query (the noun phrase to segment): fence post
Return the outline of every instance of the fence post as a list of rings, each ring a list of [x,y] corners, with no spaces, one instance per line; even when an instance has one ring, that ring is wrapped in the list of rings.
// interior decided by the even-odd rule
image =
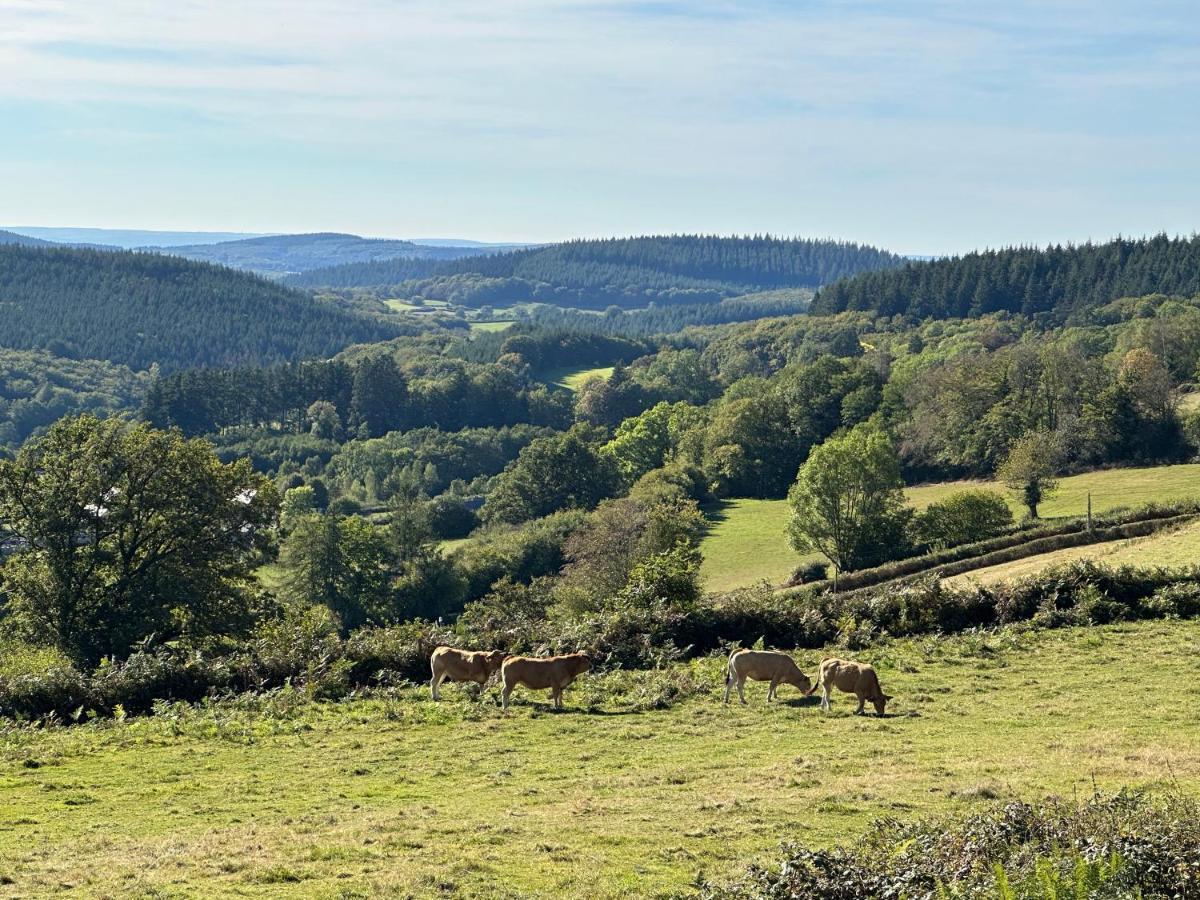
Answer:
[[[1087,494],[1087,527],[1089,532],[1093,531],[1092,506],[1092,498],[1090,490]]]

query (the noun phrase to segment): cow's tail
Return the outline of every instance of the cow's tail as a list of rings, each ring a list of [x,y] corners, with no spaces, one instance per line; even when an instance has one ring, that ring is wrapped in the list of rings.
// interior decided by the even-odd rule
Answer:
[[[818,670],[809,690],[803,695],[806,697],[812,696],[821,686],[822,672],[819,666]]]

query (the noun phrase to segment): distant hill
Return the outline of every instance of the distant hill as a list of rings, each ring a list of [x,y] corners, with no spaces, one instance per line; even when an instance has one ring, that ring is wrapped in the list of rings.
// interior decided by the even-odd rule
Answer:
[[[912,262],[900,268],[861,274],[821,288],[812,305],[813,314],[829,314],[849,310],[869,310],[882,315],[906,314],[919,318],[950,318],[971,317],[1002,311],[1031,315],[1048,314],[1061,320],[1122,297],[1161,293],[1188,296],[1200,293],[1200,237],[1174,238],[1161,235],[1146,239],[1119,239],[1106,243],[1041,248],[1023,247],[979,252],[925,262]]]
[[[101,246],[134,249],[152,246],[159,247],[205,244],[259,237],[264,235],[253,233],[190,231],[163,231],[124,229],[25,226],[8,226],[8,230],[23,235],[33,237],[60,244]]]
[[[586,308],[646,306],[649,302],[687,303],[708,302],[757,291],[801,287],[814,288],[849,274],[903,265],[903,258],[882,250],[845,242],[759,237],[662,236],[599,240],[582,240],[504,253],[493,253],[449,261],[403,258],[318,269],[285,279],[288,284],[305,287],[398,287],[401,294],[453,300],[470,306],[533,300]]]
[[[27,246],[53,246],[52,242],[35,238],[5,230],[0,230],[0,244]]]
[[[424,246],[402,240],[363,238],[355,235],[334,233],[315,233],[311,234],[267,236],[212,244],[145,248],[195,260],[210,262],[272,276],[286,275],[334,265],[361,263],[402,258],[445,260],[489,252],[485,249],[459,246],[447,247]]]
[[[144,369],[157,362],[164,369],[212,365],[233,366],[279,362],[305,357],[329,356],[353,343],[390,339],[400,331],[399,327],[314,300],[309,296],[253,276],[212,265],[149,253],[32,247],[0,244],[0,346],[18,349],[47,349],[61,356],[102,359]]]

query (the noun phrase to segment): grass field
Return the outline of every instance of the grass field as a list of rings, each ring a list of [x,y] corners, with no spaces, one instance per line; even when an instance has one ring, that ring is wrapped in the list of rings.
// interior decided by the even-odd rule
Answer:
[[[470,324],[470,331],[489,332],[500,332],[509,329],[515,322],[511,320],[506,321],[472,321]]]
[[[423,306],[417,305],[402,299],[390,299],[383,301],[387,306],[396,311],[403,312],[411,312],[419,309],[438,308],[444,308],[450,305],[444,301],[436,300],[426,300]]]
[[[994,798],[1073,797],[1128,785],[1200,791],[1200,722],[1179,688],[1200,676],[1200,622],[1157,622],[1099,628],[898,642],[869,654],[895,701],[887,719],[855,717],[844,694],[828,716],[789,688],[768,708],[763,684],[751,685],[749,706],[720,704],[720,659],[699,660],[687,670],[699,691],[668,709],[634,712],[630,705],[663,674],[589,676],[567,693],[568,711],[554,715],[540,696],[503,715],[495,706],[495,687],[478,703],[455,685],[437,707],[415,689],[398,689],[392,696],[327,705],[276,697],[274,715],[234,702],[196,709],[178,707],[152,718],[41,730],[12,726],[0,732],[0,896],[206,896],[309,897],[425,896],[642,897],[687,891],[698,876],[723,878],[754,858],[769,859],[783,839],[825,845],[852,839],[874,817],[962,811]],[[801,661],[810,673],[819,654],[806,653]],[[1130,684],[1130,660],[1136,660],[1137,684]]]
[[[989,584],[1031,576],[1049,567],[1083,559],[1114,567],[1122,565],[1180,567],[1200,565],[1200,522],[1191,522],[1182,527],[1144,537],[1065,549],[972,571],[946,579],[947,583],[954,585],[965,585],[970,583]]]
[[[577,391],[589,378],[595,377],[608,378],[613,373],[613,367],[601,367],[581,369],[570,367],[545,370],[538,375],[540,381],[573,391]]]
[[[713,506],[708,513],[714,524],[700,547],[705,558],[702,574],[709,590],[726,590],[765,579],[775,585],[785,580],[802,559],[788,547],[785,532],[789,512],[786,501],[732,500]],[[1088,492],[1092,494],[1093,512],[1100,513],[1119,507],[1136,507],[1152,502],[1167,502],[1200,497],[1200,465],[1188,464],[1162,467],[1103,470],[1061,479],[1059,491],[1039,510],[1044,517],[1078,516],[1086,513]],[[908,488],[906,492],[911,504],[920,509],[956,490],[980,486],[1001,489],[997,484],[964,481]],[[1006,491],[1017,516],[1024,512]]]

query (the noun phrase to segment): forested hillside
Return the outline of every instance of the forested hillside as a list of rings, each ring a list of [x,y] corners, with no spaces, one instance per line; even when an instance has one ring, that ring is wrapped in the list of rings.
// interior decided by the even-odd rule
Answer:
[[[0,346],[18,349],[50,349],[62,356],[104,359],[142,370],[157,362],[164,370],[192,366],[261,364],[315,356],[330,356],[351,343],[390,339],[401,331],[397,326],[318,302],[301,293],[228,269],[155,254],[0,245]]]
[[[17,446],[37,430],[46,427],[65,415],[88,412],[100,415],[135,409],[152,379],[147,373],[137,373],[124,366],[100,360],[63,358],[41,350],[12,350],[0,348],[0,455],[5,447]]]
[[[448,300],[473,306],[534,300],[558,305],[590,308],[646,306],[650,301],[678,303],[713,302],[724,297],[777,288],[816,287],[847,275],[900,265],[902,259],[879,249],[843,242],[756,237],[662,236],[619,239],[574,241],[551,246],[445,262],[405,259],[319,269],[288,279],[289,284],[308,287],[394,286],[399,295]]]
[[[1103,244],[1066,245],[1044,248],[1022,247],[974,253],[930,262],[910,263],[898,269],[863,273],[822,288],[812,306],[813,314],[827,314],[850,310],[869,310],[884,315],[908,314],[917,318],[963,318],[1003,311],[1032,315],[1050,313],[1062,321],[1084,310],[1099,306],[1119,298],[1157,293],[1190,296],[1200,293],[1200,237],[1176,238],[1159,235],[1149,239],[1119,239]]]
[[[467,247],[429,247],[402,240],[364,238],[355,235],[334,233],[316,233],[266,236],[217,243],[151,248],[165,253],[270,275],[304,272],[316,268],[403,258],[438,260],[447,260],[484,253],[486,250]]]
[[[53,246],[51,242],[5,230],[0,230],[0,244],[28,246],[42,246],[46,247]]]

